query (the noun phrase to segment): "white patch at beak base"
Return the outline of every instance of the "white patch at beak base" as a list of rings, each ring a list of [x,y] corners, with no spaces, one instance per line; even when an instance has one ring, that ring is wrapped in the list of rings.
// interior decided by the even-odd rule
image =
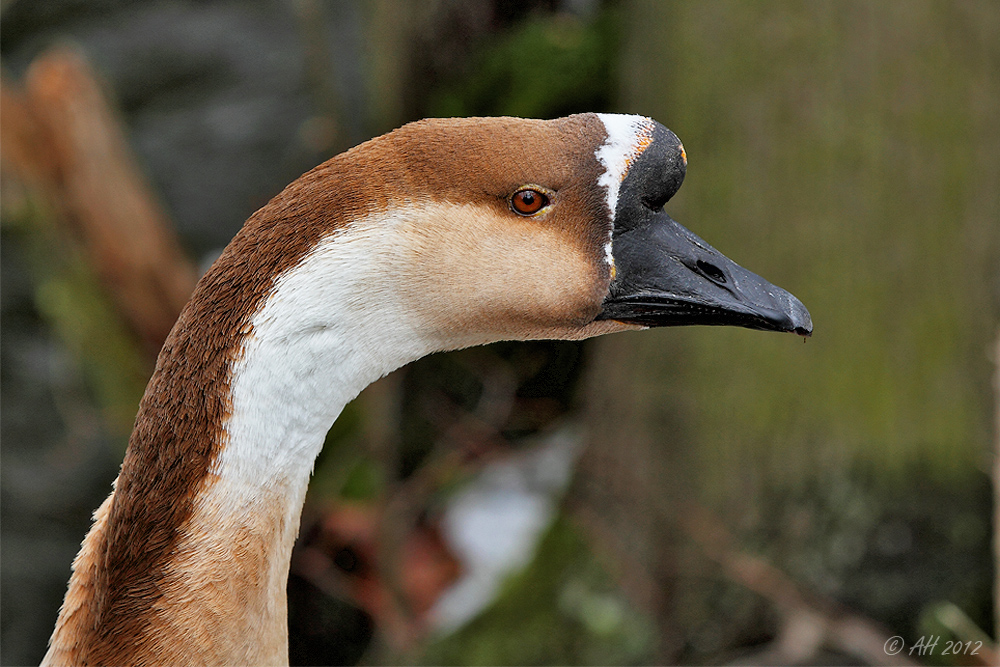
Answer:
[[[652,134],[655,126],[652,120],[646,117],[635,115],[597,113],[597,117],[604,123],[608,137],[595,152],[595,156],[605,169],[598,179],[598,184],[607,190],[607,203],[610,214],[611,228],[608,241],[605,247],[606,258],[614,279],[615,271],[611,237],[613,231],[620,186],[625,178],[632,163],[652,143]]]

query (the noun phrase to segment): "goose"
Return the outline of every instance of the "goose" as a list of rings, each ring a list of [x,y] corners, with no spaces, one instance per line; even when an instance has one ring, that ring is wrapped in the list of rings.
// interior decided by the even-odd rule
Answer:
[[[286,580],[309,477],[327,432],[345,404],[375,379],[427,354],[504,340],[578,339],[625,330],[688,324],[727,325],[811,335],[811,315],[797,298],[730,260],[665,214],[663,206],[681,186],[688,161],[677,135],[645,116],[586,113],[553,120],[509,118],[431,119],[412,123],[346,151],[301,176],[250,217],[199,283],[164,344],[140,405],[121,470],[81,546],[43,665],[287,665]]]

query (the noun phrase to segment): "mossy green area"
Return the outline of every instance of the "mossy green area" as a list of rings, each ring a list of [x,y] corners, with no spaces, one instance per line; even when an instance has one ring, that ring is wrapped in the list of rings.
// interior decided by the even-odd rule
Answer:
[[[508,32],[494,37],[483,44],[468,66],[468,73],[447,84],[429,96],[429,114],[436,116],[461,116],[506,115],[533,118],[549,118],[581,112],[606,110],[613,104],[617,72],[615,68],[620,41],[619,12],[605,9],[587,21],[570,15],[541,15],[526,19]]]
[[[979,467],[990,435],[988,343],[1000,314],[994,292],[1000,235],[995,159],[1000,143],[1000,132],[983,104],[997,93],[998,48],[958,44],[998,31],[996,14],[983,5],[893,4],[786,5],[781,3],[637,4],[630,25],[634,40],[657,52],[631,52],[631,65],[652,78],[656,61],[665,77],[650,89],[634,83],[630,91],[640,109],[665,120],[684,140],[690,160],[686,184],[667,210],[733,258],[797,294],[813,312],[816,334],[805,346],[785,338],[737,330],[690,330],[678,334],[695,359],[684,379],[695,393],[699,450],[712,461],[725,451],[771,457],[797,474],[810,466],[816,448],[842,451],[891,475],[915,461],[929,461],[935,475],[964,475]],[[642,10],[657,12],[656,20],[635,21]]]

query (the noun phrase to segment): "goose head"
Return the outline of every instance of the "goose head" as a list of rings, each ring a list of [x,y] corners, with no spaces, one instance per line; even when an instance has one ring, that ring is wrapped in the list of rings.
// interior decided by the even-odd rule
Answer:
[[[419,322],[420,329],[438,340],[441,350],[504,339],[577,338],[634,328],[696,324],[737,326],[810,335],[813,327],[808,311],[796,297],[735,263],[667,215],[663,208],[683,183],[688,158],[677,136],[658,122],[637,115],[587,114],[549,121],[506,118],[434,119],[406,125],[370,147],[364,163],[375,166],[383,178],[370,180],[372,190],[390,186],[398,192],[371,192],[372,199],[392,208],[392,200],[405,202],[394,219],[399,238],[392,243],[393,269],[380,274],[396,278],[386,287]]]

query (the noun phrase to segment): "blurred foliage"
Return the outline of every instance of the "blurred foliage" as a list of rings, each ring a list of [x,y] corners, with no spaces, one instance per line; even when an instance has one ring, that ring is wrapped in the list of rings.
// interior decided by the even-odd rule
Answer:
[[[507,445],[516,445],[517,440],[534,434],[567,412],[574,404],[575,390],[584,365],[584,345],[578,342],[556,341],[534,341],[526,343],[500,342],[489,346],[436,355],[417,361],[405,370],[402,391],[401,455],[400,474],[405,477],[413,473],[439,442],[451,447],[461,443],[450,442],[447,432],[457,420],[494,399],[487,394],[493,392],[511,392],[513,401],[508,405],[502,405],[482,416]]]
[[[317,459],[309,491],[313,499],[343,498],[353,500],[369,500],[378,497],[385,486],[381,475],[382,471],[363,446],[365,414],[361,402],[353,401],[346,406],[326,436],[324,446]]]
[[[741,540],[749,550],[766,555],[771,562],[779,563],[802,584],[864,613],[895,631],[919,635],[921,615],[944,599],[956,604],[986,629],[991,617],[991,591],[988,584],[994,575],[991,560],[990,486],[985,476],[972,477],[969,487],[955,488],[953,479],[942,480],[921,465],[911,465],[906,474],[912,485],[886,484],[883,477],[860,463],[855,466],[827,467],[796,488],[773,486],[761,489],[744,520]]]
[[[534,118],[552,118],[579,112],[607,110],[613,104],[616,75],[614,68],[619,47],[618,12],[605,8],[592,18],[585,19],[567,13],[535,14],[508,31],[495,36],[477,50],[469,63],[467,75],[431,94],[428,109],[432,116],[462,116],[507,115]]]
[[[588,543],[575,527],[563,518],[555,522],[540,543],[532,566],[510,578],[494,603],[488,610],[453,634],[433,644],[422,657],[421,664],[512,665],[567,664],[595,665],[644,664],[651,653],[654,630],[648,619],[631,608],[612,578],[592,557]]]
[[[2,221],[4,242],[14,244],[21,249],[31,275],[35,307],[79,365],[107,424],[118,438],[123,449],[134,420],[136,410],[150,371],[136,338],[127,327],[80,248],[63,232],[57,231],[55,214],[40,194],[24,189],[11,187],[6,192]]]

